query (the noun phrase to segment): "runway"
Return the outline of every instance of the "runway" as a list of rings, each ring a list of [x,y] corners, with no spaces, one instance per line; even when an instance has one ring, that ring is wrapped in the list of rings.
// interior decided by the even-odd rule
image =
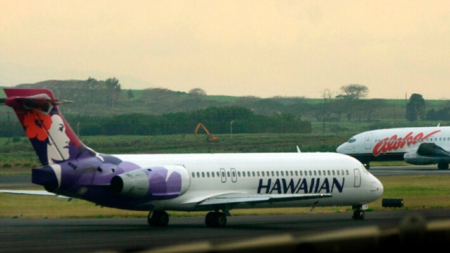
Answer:
[[[192,243],[209,242],[213,245],[251,239],[266,236],[273,236],[289,234],[299,237],[332,231],[338,233],[344,229],[351,228],[376,227],[385,230],[398,227],[402,219],[409,215],[417,213],[417,211],[397,210],[393,211],[385,211],[367,212],[364,220],[353,220],[350,213],[316,214],[241,216],[230,216],[226,228],[208,228],[204,223],[204,217],[193,217],[187,218],[171,217],[168,227],[149,227],[145,219],[128,218],[114,219],[12,219],[0,219],[0,252],[56,252],[60,253],[113,252],[117,253],[136,252],[163,247]],[[449,174],[450,170],[439,170],[433,166],[407,166],[403,167],[373,167],[369,171],[376,176],[414,175],[421,174]],[[450,217],[450,210],[421,210],[421,214],[428,221],[440,221]],[[0,187],[5,190],[5,185],[28,185],[26,174],[0,181]]]
[[[409,214],[417,212],[410,211],[368,212],[364,220],[352,220],[349,213],[254,216],[230,216],[228,226],[224,228],[209,228],[204,225],[202,217],[180,218],[172,218],[169,226],[161,228],[155,227],[149,227],[143,219],[0,219],[0,252],[62,252],[66,253],[93,252],[135,252],[169,246],[207,241],[214,244],[245,240],[265,236],[274,236],[286,234],[291,234],[298,237],[333,231],[337,233],[347,228],[358,228],[375,226],[383,230],[398,227],[402,218]],[[450,210],[428,210],[421,212],[428,221],[445,219],[450,216]]]
[[[439,170],[436,165],[428,165],[426,166],[389,166],[371,167],[369,171],[371,173],[376,177],[381,176],[397,176],[420,175],[450,175],[450,170]]]

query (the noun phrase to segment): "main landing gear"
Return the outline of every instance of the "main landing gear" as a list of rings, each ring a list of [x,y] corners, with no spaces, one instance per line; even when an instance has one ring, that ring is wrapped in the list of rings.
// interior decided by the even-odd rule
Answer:
[[[157,226],[162,227],[167,226],[167,225],[169,221],[169,217],[166,211],[150,211],[148,217],[148,222],[150,226]]]
[[[226,225],[227,221],[226,215],[224,212],[220,212],[216,210],[217,211],[207,213],[206,217],[205,218],[205,224],[209,227],[223,227]],[[150,211],[148,215],[148,223],[150,226],[154,226],[163,227],[168,225],[169,219],[169,215],[164,211],[158,211],[154,210],[156,211]]]
[[[206,215],[205,220],[205,224],[209,227],[223,227],[226,225],[227,221],[226,215],[222,212],[216,211],[214,212],[210,212]]]
[[[366,211],[362,210],[362,206],[360,205],[358,206],[354,206],[351,208],[355,209],[353,213],[352,219],[359,220],[361,220],[365,218],[365,212]]]

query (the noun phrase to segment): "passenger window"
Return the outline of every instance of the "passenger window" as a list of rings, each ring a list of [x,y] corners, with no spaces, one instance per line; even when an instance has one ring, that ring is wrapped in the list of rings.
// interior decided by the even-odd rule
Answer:
[[[334,177],[335,175],[335,171],[333,169],[332,173]]]
[[[192,177],[195,178],[195,174],[196,173],[192,172]]]
[[[197,172],[197,177],[200,178],[200,174],[201,173]]]
[[[340,174],[338,169],[337,172],[338,177]]]
[[[218,171],[217,173],[217,177],[220,177],[220,173]]]
[[[298,176],[298,171],[295,171],[295,176]]]
[[[282,170],[281,172],[281,176],[284,176],[284,172]]]
[[[213,178],[215,177],[215,173],[213,171],[211,174]]]
[[[241,177],[241,173],[239,171],[238,173],[238,177]]]
[[[222,177],[225,178],[226,176],[225,172],[222,172]]]
[[[279,172],[277,170],[276,172],[277,178],[279,176]]]
[[[227,175],[227,177],[230,177],[230,172],[228,170]]]
[[[272,177],[276,176],[274,175],[274,171],[271,172]]]
[[[300,172],[300,176],[303,176],[303,174],[301,170]]]
[[[248,177],[250,177],[251,176],[249,170],[247,173]]]
[[[260,176],[260,172],[258,170],[257,175],[259,178]]]
[[[347,169],[346,174],[347,175],[349,175],[349,171]]]
[[[205,173],[203,171],[202,173],[202,177],[204,178],[205,177]]]
[[[243,177],[246,177],[246,173],[244,172],[242,173]]]
[[[265,176],[265,172],[263,171],[261,172],[263,177]]]
[[[331,174],[329,170],[326,172],[328,172],[328,176],[332,175]]]
[[[209,178],[210,177],[210,173],[208,171],[207,173],[207,177]]]
[[[287,170],[286,172],[286,176],[289,176],[289,172]]]
[[[254,178],[255,176],[255,172],[253,170],[252,175]]]
[[[344,177],[345,173],[344,175],[344,170],[341,170],[341,175],[343,175]]]

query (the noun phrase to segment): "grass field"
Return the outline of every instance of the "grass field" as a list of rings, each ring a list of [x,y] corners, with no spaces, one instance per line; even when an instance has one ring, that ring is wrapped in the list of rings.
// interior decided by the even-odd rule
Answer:
[[[97,206],[94,204],[83,200],[75,199],[68,201],[68,199],[48,196],[36,196],[5,194],[0,194],[0,218],[102,218],[119,217],[123,218],[134,217],[146,218],[147,212],[121,210]],[[450,208],[450,176],[441,176],[416,175],[414,176],[386,176],[378,177],[384,186],[385,191],[383,197],[376,201],[369,203],[369,211],[391,211],[400,210],[400,208],[390,208],[386,209],[382,207],[382,198],[399,198],[403,199],[404,205],[403,209],[415,210],[420,209],[435,209]],[[266,208],[264,209],[234,209],[230,211],[232,215],[287,214],[310,213],[310,208]],[[351,213],[350,207],[319,207],[315,208],[314,213],[325,213],[346,212]],[[204,216],[207,212],[169,212],[169,215],[173,217],[186,216]]]
[[[346,134],[328,134],[324,135],[320,134],[315,135],[309,134],[268,134],[225,134],[219,135],[220,141],[216,143],[206,141],[206,135],[200,135],[198,140],[194,134],[189,135],[183,134],[175,135],[153,136],[127,136],[123,135],[113,136],[81,136],[80,139],[88,146],[98,152],[106,154],[114,154],[123,153],[127,154],[148,153],[152,154],[175,153],[228,153],[269,152],[296,152],[296,145],[304,152],[314,152],[318,151],[331,152],[335,152],[337,146],[349,139],[350,135]],[[13,140],[6,138],[0,138],[0,173],[2,168],[9,168],[38,167],[39,163],[36,155],[29,141],[26,137],[18,137]]]

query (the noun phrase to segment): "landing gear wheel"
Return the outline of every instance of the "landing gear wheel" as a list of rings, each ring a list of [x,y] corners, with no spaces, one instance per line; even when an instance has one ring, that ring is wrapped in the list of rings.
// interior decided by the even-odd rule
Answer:
[[[148,222],[150,226],[161,226],[159,227],[167,226],[169,221],[169,217],[166,211],[150,211],[148,217]]]
[[[205,220],[205,224],[209,227],[223,227],[226,225],[227,221],[227,219],[224,213],[220,212],[210,212],[206,215]]]
[[[213,212],[208,212],[205,218],[205,224],[209,227],[214,227],[213,222],[215,213]]]
[[[361,210],[357,210],[359,209],[355,210],[354,211],[352,218],[356,220],[361,220],[365,218],[365,211]]]
[[[449,164],[447,163],[438,163],[438,169],[443,170],[447,170],[449,168]]]
[[[226,225],[227,221],[227,219],[224,213],[220,212],[218,212],[216,216],[217,216],[215,222],[217,227],[224,227]]]

